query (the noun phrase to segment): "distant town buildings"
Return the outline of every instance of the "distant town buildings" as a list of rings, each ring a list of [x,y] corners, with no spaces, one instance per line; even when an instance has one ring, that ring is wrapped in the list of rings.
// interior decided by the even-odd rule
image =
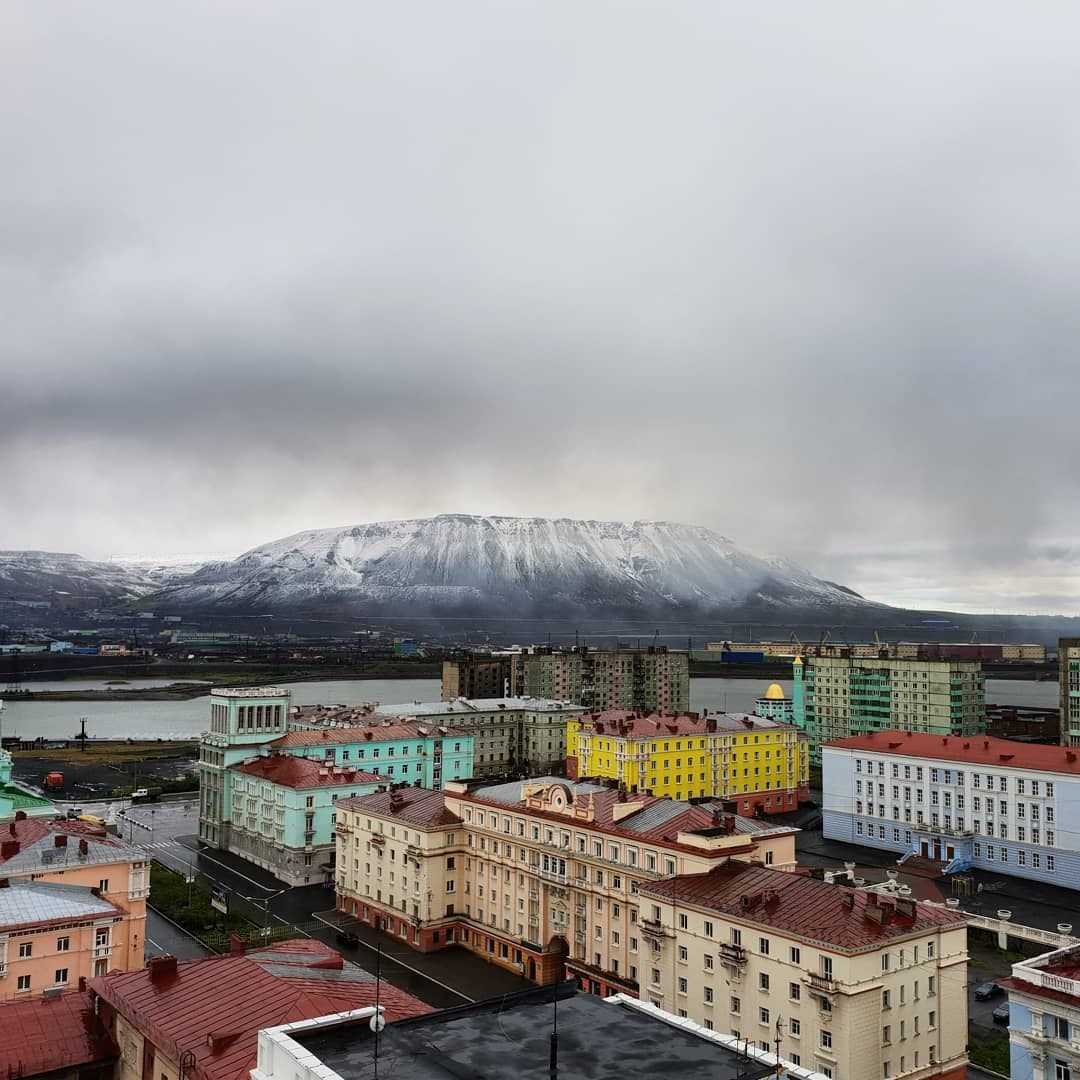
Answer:
[[[566,701],[592,709],[621,708],[683,713],[689,709],[689,654],[670,651],[663,645],[637,649],[597,650],[584,647],[565,650],[540,647],[528,650],[455,658],[444,661],[442,695],[444,701],[458,697],[527,697]]]
[[[823,837],[902,853],[901,864],[914,857],[932,861],[947,874],[975,868],[1080,889],[1080,848],[1071,824],[1080,805],[1080,756],[1066,747],[1024,744],[982,736],[960,737],[885,731],[837,741],[822,748]]]
[[[1012,965],[1012,976],[1001,983],[1008,994],[1011,1078],[1044,1078],[1048,1080],[1071,1080],[1080,1075],[1080,946],[1070,945]]]
[[[565,769],[567,729],[567,721],[584,713],[583,707],[570,702],[537,698],[498,698],[491,699],[460,699],[377,707],[380,715],[410,717],[426,723],[444,724],[472,734],[474,748],[472,777],[481,778],[560,773]]]
[[[449,784],[442,793],[403,787],[338,803],[337,908],[423,952],[459,944],[530,979],[547,983],[569,972],[596,993],[628,992],[635,995],[648,981],[652,949],[639,924],[639,888],[647,882],[681,874],[700,874],[731,859],[752,860],[787,870],[795,867],[794,830],[724,813],[721,802],[692,803],[623,793],[606,786],[547,778],[492,785]]]
[[[984,679],[979,661],[878,659],[845,656],[794,658],[793,718],[796,725],[805,731],[809,739],[811,762],[821,762],[821,744],[869,732],[895,730],[941,735],[974,736],[985,731]]]
[[[966,660],[1041,663],[1046,661],[1046,647],[1040,644],[1000,643],[882,642],[831,642],[827,639],[819,642],[793,640],[780,642],[774,641],[742,642],[726,641],[706,643],[706,652],[731,654],[733,658],[746,656],[746,662],[760,661],[767,658],[820,657],[876,659],[943,660]]]
[[[611,779],[631,793],[641,792],[678,799],[711,798],[730,800],[738,814],[777,813],[797,809],[799,802],[809,799],[809,764],[807,739],[797,728],[765,717],[726,713],[667,715],[633,713],[615,709],[571,718],[567,724],[567,774],[572,777]]]

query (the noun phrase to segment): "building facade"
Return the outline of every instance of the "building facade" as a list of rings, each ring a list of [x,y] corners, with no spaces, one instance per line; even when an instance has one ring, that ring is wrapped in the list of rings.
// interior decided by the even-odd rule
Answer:
[[[722,813],[718,804],[693,804],[643,795],[629,796],[607,787],[550,778],[483,786],[451,784],[442,792],[403,788],[338,803],[337,905],[340,911],[427,952],[459,944],[533,980],[550,983],[567,972],[596,993],[636,992],[650,952],[639,925],[639,891],[644,883],[680,873],[701,873],[728,860],[754,860],[786,870],[795,867],[794,830]]]
[[[684,713],[689,707],[689,654],[670,651],[662,645],[639,649],[597,650],[585,647],[564,650],[541,647],[509,653],[457,658],[444,662],[442,696],[444,700],[456,697],[504,696],[564,701],[595,709],[622,708]]]
[[[143,939],[123,908],[109,900],[96,888],[47,881],[0,878],[0,1000],[15,1000],[78,987],[79,981],[115,967],[119,970],[142,967]]]
[[[626,790],[676,799],[715,798],[734,801],[737,813],[777,813],[793,810],[809,798],[809,763],[807,738],[795,727],[766,718],[741,714],[644,715],[615,709],[571,719],[567,724],[567,774],[572,777],[589,777],[614,780]]]
[[[938,735],[973,736],[985,731],[985,693],[981,665],[978,661],[877,659],[842,656],[809,658],[804,662],[798,656],[793,663],[793,691],[794,721],[809,737],[811,761],[821,762],[821,744],[874,731],[897,730]]]
[[[647,950],[641,996],[658,1007],[767,1047],[780,1037],[780,1056],[836,1080],[944,1077],[959,1080],[966,1076],[967,1016],[967,934],[964,914],[919,905],[911,899],[886,900],[871,893],[733,861],[704,874],[646,883],[640,888],[640,927]]]
[[[1058,659],[1059,669],[1060,723],[1060,740],[1062,745],[1073,747],[1080,746],[1080,638],[1061,638],[1059,642]]]
[[[473,739],[471,734],[442,726],[378,717],[368,708],[312,706],[292,709],[288,691],[259,688],[214,690],[210,696],[211,729],[201,739],[198,769],[200,788],[199,837],[204,843],[248,857],[255,851],[261,866],[272,862],[292,881],[330,854],[331,828],[309,828],[306,799],[310,796],[320,801],[311,789],[303,797],[305,806],[295,806],[287,784],[271,791],[269,778],[256,784],[256,779],[237,768],[250,759],[281,754],[312,760],[335,774],[321,777],[307,769],[303,781],[330,780],[317,786],[326,799],[360,790],[356,776],[377,774],[386,783],[404,782],[438,789],[446,780],[469,778],[473,767]],[[288,851],[296,837],[311,833],[300,850]],[[234,842],[234,807],[244,809]],[[238,803],[233,786],[239,776],[242,793]],[[353,779],[342,778],[341,772],[354,769]],[[256,800],[256,814],[246,810],[251,800]],[[285,776],[283,765],[272,766]]]
[[[1013,965],[1011,977],[1000,983],[1008,991],[1010,1054],[1010,1077],[1014,1080],[1073,1080],[1080,1075],[1080,948],[1074,944]]]
[[[1080,846],[1071,823],[1080,820],[1080,756],[1067,748],[1019,743],[982,736],[971,738],[892,732],[880,732],[839,741],[822,747],[823,831],[825,838],[895,851],[906,857],[924,857],[944,865],[946,872],[980,869],[1080,889]]]
[[[763,697],[755,699],[754,714],[789,724],[793,722],[794,710],[794,704],[793,699],[787,698],[782,687],[777,683],[772,683],[767,689]]]
[[[387,779],[351,766],[279,753],[250,758],[232,768],[229,850],[272,872],[279,879],[295,887],[333,878],[335,851],[335,821],[337,800],[371,792],[390,784]]]
[[[473,766],[471,776],[480,779],[484,778],[561,773],[566,765],[567,721],[585,712],[583,707],[569,702],[534,698],[496,698],[378,706],[379,715],[411,719],[425,723],[445,724],[470,734],[473,739]]]

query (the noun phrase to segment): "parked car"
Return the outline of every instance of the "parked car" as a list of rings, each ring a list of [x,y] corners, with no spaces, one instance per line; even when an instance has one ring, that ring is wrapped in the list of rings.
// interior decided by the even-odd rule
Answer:
[[[83,814],[83,810],[80,808],[69,808],[66,813],[67,820],[76,820]]]
[[[359,947],[359,938],[355,933],[341,929],[336,930],[336,939],[338,943],[353,948]]]
[[[998,1006],[992,1013],[992,1019],[995,1024],[1008,1024],[1010,1019],[1009,1006],[1007,1002]]]
[[[974,996],[976,1000],[988,1000],[1004,993],[1003,988],[999,986],[996,982],[984,982],[975,987]]]

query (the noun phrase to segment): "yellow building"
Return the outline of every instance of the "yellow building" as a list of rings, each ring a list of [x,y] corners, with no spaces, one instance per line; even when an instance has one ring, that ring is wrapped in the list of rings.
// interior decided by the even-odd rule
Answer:
[[[795,727],[765,717],[720,713],[715,714],[645,715],[613,710],[567,719],[567,775],[617,780],[626,790],[679,799],[707,797],[735,800],[739,814],[776,813],[792,810],[809,797],[808,741]]]

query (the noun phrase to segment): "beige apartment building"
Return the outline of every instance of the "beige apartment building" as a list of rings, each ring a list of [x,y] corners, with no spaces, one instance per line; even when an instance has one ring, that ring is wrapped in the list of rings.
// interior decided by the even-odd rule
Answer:
[[[482,778],[559,773],[565,771],[567,751],[567,722],[583,715],[585,708],[567,701],[527,697],[497,697],[485,699],[460,699],[377,707],[379,715],[450,727],[473,735],[473,759],[472,778]]]
[[[689,710],[689,653],[669,651],[664,645],[643,648],[603,650],[582,647],[564,650],[542,647],[506,653],[459,657],[443,662],[442,700],[463,696],[473,698],[506,696],[566,701],[592,709],[617,708],[675,713]]]
[[[967,939],[965,915],[900,897],[895,900],[796,874],[785,873],[734,861],[703,874],[641,884],[639,930],[646,948],[641,996],[652,1004],[713,1029],[737,1035],[768,1051],[780,1037],[780,1057],[836,1080],[943,1077],[960,1080],[966,1075],[967,1015]]]
[[[623,793],[606,786],[544,777],[529,781],[479,786],[450,782],[442,792],[403,787],[337,802],[337,909],[427,952],[458,943],[533,980],[547,983],[568,973],[593,992],[638,994],[643,972],[650,966],[651,947],[639,924],[639,890],[647,883],[682,874],[699,875],[730,860],[754,861],[788,871],[795,867],[794,830],[724,813],[720,801],[694,803]]]

